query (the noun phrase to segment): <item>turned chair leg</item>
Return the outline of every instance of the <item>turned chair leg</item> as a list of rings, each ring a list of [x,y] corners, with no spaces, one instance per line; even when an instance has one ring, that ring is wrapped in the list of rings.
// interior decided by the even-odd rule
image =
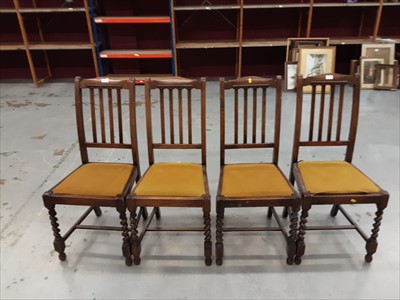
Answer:
[[[305,251],[305,246],[304,237],[306,233],[306,226],[308,214],[308,212],[311,207],[312,206],[307,206],[309,207],[304,207],[303,206],[300,220],[298,236],[296,246],[296,255],[294,261],[297,265],[301,264],[301,257],[304,255]]]
[[[292,265],[294,261],[294,258],[296,254],[297,229],[298,223],[298,212],[300,207],[297,205],[290,209],[290,227],[288,240],[287,245],[287,259],[286,261],[288,265]]]
[[[139,265],[141,261],[140,257],[141,247],[138,235],[138,229],[137,231],[138,224],[136,210],[136,206],[130,213],[131,233],[131,250],[132,254],[134,257],[133,261],[135,265]]]
[[[125,207],[120,207],[122,208],[117,208],[118,213],[119,211],[120,224],[122,227],[122,232],[121,234],[123,238],[122,249],[122,253],[125,258],[125,262],[126,266],[131,266],[132,264],[132,256],[130,244],[129,232],[128,228],[128,224]]]
[[[96,206],[94,208],[95,215],[98,217],[100,217],[102,215],[102,211],[101,211],[100,207]]]
[[[331,216],[334,217],[336,216],[339,210],[339,207],[341,206],[337,205],[333,205],[333,206],[330,213]]]
[[[157,221],[158,220],[162,219],[161,218],[161,211],[159,207],[156,207],[156,212],[155,213]]]
[[[218,205],[217,206],[217,210],[216,229],[216,263],[218,266],[222,265],[223,261],[224,250],[223,249],[223,224],[224,208]]]
[[[57,217],[56,216],[55,205],[52,205],[47,207],[49,212],[49,216],[51,223],[53,233],[55,240],[54,238],[53,244],[55,251],[59,253],[59,258],[61,261],[65,261],[66,257],[65,250],[65,242],[61,235],[60,236],[60,231]]]
[[[204,229],[204,234],[205,238],[204,242],[204,246],[205,264],[208,266],[210,266],[212,262],[212,257],[211,259],[212,253],[211,232],[211,226],[210,209],[204,208],[203,209]]]
[[[366,247],[367,253],[365,257],[365,261],[368,263],[372,262],[373,258],[372,255],[376,252],[378,244],[377,241],[378,233],[380,229],[381,222],[384,208],[382,208],[378,203],[377,208],[378,208],[376,214],[375,212],[376,217],[374,218],[373,229],[371,230],[372,234],[368,240],[367,239]]]

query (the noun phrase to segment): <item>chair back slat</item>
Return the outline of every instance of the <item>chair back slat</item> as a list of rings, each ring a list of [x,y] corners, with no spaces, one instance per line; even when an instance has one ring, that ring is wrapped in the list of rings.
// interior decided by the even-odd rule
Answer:
[[[178,89],[178,102],[179,120],[179,143],[182,144],[183,144],[183,119],[182,96],[182,89]]]
[[[341,83],[340,88],[339,100],[337,117],[336,138],[336,141],[340,141],[342,122],[343,111],[344,95],[345,85]]]
[[[99,93],[99,111],[100,115],[101,133],[101,137],[102,143],[105,143],[106,141],[105,125],[104,110],[104,101],[103,92],[103,88],[99,88],[101,89],[98,89]]]
[[[188,117],[187,121],[188,135],[188,143],[191,144],[192,144],[192,107],[192,92],[190,89],[186,92],[189,94],[187,95],[188,97],[187,99],[188,103],[187,107],[188,111],[187,110]]]
[[[297,95],[296,120],[292,158],[292,162],[297,162],[299,153],[299,147],[308,146],[343,146],[347,147],[345,160],[351,161],[355,140],[358,119],[360,84],[358,75],[324,74],[316,76],[305,78],[298,76],[297,81],[298,86]],[[303,104],[308,101],[309,96],[304,93],[304,87],[310,86],[311,94],[309,117],[307,115],[307,110]],[[316,112],[319,108],[317,129],[314,124],[316,116]],[[308,138],[302,138],[302,130],[308,131]],[[348,137],[343,136],[343,128],[348,132]],[[348,100],[345,101],[345,95],[351,95]],[[310,122],[302,122],[303,116]],[[315,130],[317,135],[315,136]]]
[[[165,143],[165,138],[166,140],[165,133],[165,116],[164,97],[164,93],[162,89],[159,90],[160,102],[160,120],[161,124],[160,126],[162,143]]]
[[[94,143],[97,143],[97,132],[96,127],[97,129],[96,123],[96,119],[94,93],[94,89],[92,88],[89,89],[90,93],[90,101],[91,113],[92,127],[92,131],[93,139]]]
[[[108,97],[108,103],[109,117],[110,133],[110,137],[111,143],[115,143],[114,130],[114,124],[113,107],[113,97],[112,92],[109,88],[107,91]]]
[[[238,121],[239,123],[238,118],[239,114],[238,112],[239,108],[238,101],[238,96],[239,98],[238,91],[239,93],[238,89],[235,89],[234,92],[234,102],[235,100],[234,107],[234,143],[237,144],[238,144]]]
[[[253,89],[253,113],[252,120],[253,118],[252,131],[252,142],[253,144],[256,143],[256,138],[257,120],[257,90]]]
[[[137,153],[136,127],[124,129],[124,121],[129,120],[132,116],[135,118],[135,107],[134,82],[123,80],[85,79],[78,77],[75,80],[75,100],[77,115],[77,125],[80,148],[81,150],[82,162],[85,163],[89,161],[88,154],[88,148],[128,149],[132,151],[134,162],[138,162]],[[125,110],[123,100],[127,100],[128,105]],[[136,125],[136,118],[133,123],[126,126]],[[123,97],[121,92],[124,91]],[[97,134],[100,133],[100,138]]]
[[[220,80],[220,116],[221,122],[220,127],[221,151],[221,165],[225,165],[225,150],[234,149],[250,149],[273,148],[273,161],[276,162],[278,158],[279,138],[280,113],[281,105],[281,79],[270,79],[258,77],[244,77],[233,80],[225,81],[222,77]],[[275,125],[270,127],[270,136],[267,132],[267,90],[275,92],[275,98],[270,101],[274,102],[275,114],[273,117]],[[225,122],[229,122],[233,119],[233,126],[225,127]],[[227,134],[226,129],[233,127],[233,132]],[[266,142],[269,135],[272,142]],[[233,143],[229,142],[232,136]]]
[[[173,96],[173,90],[171,89],[168,90],[169,94],[169,111],[170,121],[169,119],[170,125],[170,143],[173,144],[174,144],[175,140],[174,142],[174,114],[173,110],[174,106]]]
[[[267,97],[266,88],[263,88],[262,91],[262,112],[261,129],[261,142],[264,143],[265,143],[266,137],[266,122],[267,104]]]
[[[248,114],[248,89],[246,88],[244,88],[244,101],[243,118],[243,144],[247,144],[247,138]]]
[[[325,100],[325,95],[326,87],[324,84],[322,87],[321,85],[321,89],[320,108],[319,120],[318,131],[318,141],[322,141],[322,135],[324,122],[324,118]]]
[[[202,149],[202,163],[206,164],[205,147],[205,80],[194,80],[177,77],[169,79],[149,79],[145,81],[146,114],[149,160],[150,165],[154,163],[154,149]],[[199,119],[193,116],[194,108],[199,102],[193,99],[195,91],[200,97],[200,122],[197,122]],[[159,125],[161,127],[160,138],[153,131],[158,121],[156,117],[153,124],[153,110],[155,111],[159,109]],[[199,134],[194,134],[194,125],[200,123]],[[166,110],[164,101],[168,98],[168,107]],[[155,98],[158,89],[159,101]],[[159,108],[157,102],[160,102]]]
[[[333,117],[334,109],[335,91],[335,85],[330,85],[330,91],[331,91],[330,95],[331,95],[329,103],[329,113],[328,126],[327,137],[327,141],[331,141],[332,137],[332,133]]]

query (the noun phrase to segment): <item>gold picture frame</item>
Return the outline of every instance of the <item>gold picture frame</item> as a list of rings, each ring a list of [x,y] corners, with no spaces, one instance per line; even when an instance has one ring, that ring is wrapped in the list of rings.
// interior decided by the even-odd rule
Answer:
[[[336,47],[332,46],[319,46],[317,47],[305,47],[299,48],[298,74],[303,76],[303,78],[329,73],[334,73],[335,69]],[[303,93],[310,93],[312,88],[311,86],[307,86],[303,88]]]
[[[383,59],[383,63],[381,64],[392,64],[394,63],[395,51],[395,44],[388,44],[390,43],[385,44],[381,43],[383,44],[362,44],[362,46],[361,57],[370,58]]]
[[[331,40],[327,37],[322,37],[318,38],[288,38],[287,40],[286,57],[286,61],[298,62],[296,61],[298,61],[297,56],[298,58],[298,48],[304,46],[318,47],[321,46],[329,46],[329,41]]]

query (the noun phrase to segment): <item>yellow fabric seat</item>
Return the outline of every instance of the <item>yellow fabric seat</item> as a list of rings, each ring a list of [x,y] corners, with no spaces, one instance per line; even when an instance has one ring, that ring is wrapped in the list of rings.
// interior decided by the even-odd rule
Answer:
[[[305,185],[308,191],[313,194],[340,194],[363,193],[374,193],[379,192],[379,188],[366,176],[351,164],[344,161],[328,161],[310,162],[302,161],[298,163],[299,169]]]
[[[199,197],[205,194],[203,170],[202,165],[194,163],[157,163],[152,165],[144,175],[141,180],[136,186],[133,193],[139,196],[162,196],[169,197],[167,196],[178,197],[180,196],[185,197]]]
[[[234,165],[226,165],[223,170],[222,189],[221,195],[225,197],[269,197],[290,196],[294,193],[286,179],[274,164],[236,164]]]
[[[133,165],[126,164],[104,163],[87,163],[77,169],[69,175],[58,185],[52,190],[53,194],[79,195],[88,196],[109,196],[113,197],[122,193],[125,186],[133,170]]]

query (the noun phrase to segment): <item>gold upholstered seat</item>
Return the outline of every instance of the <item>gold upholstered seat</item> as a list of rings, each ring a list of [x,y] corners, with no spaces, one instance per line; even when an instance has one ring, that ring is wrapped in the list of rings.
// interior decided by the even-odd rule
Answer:
[[[365,175],[350,163],[343,161],[318,161],[313,162],[309,161],[302,161],[298,163],[298,167],[301,173],[306,189],[313,194],[340,194],[377,193],[380,189]]]
[[[203,171],[202,165],[194,163],[166,163],[160,162],[152,165],[144,175],[132,193],[134,193],[139,196],[166,196],[199,197],[205,194]]]
[[[225,197],[260,197],[287,196],[291,196],[293,192],[287,180],[280,171],[275,164],[236,164],[234,165],[226,165],[223,169],[222,190],[221,195]]]
[[[92,196],[108,196],[113,197],[122,193],[134,167],[133,165],[108,163],[88,163],[81,166],[64,179],[63,181],[52,190],[53,194]]]

